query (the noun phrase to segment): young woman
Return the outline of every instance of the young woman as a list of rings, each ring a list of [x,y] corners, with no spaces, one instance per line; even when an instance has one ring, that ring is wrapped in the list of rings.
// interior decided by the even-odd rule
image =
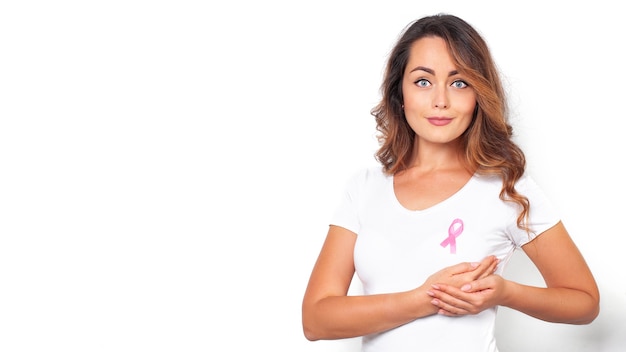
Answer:
[[[360,170],[348,184],[343,201],[333,216],[326,239],[311,274],[302,305],[303,332],[308,340],[348,338],[362,336],[362,351],[440,351],[497,352],[494,330],[497,306],[505,306],[545,321],[573,324],[589,324],[599,314],[599,293],[594,277],[550,202],[525,169],[525,155],[512,140],[512,128],[508,121],[505,95],[497,70],[485,41],[470,24],[455,16],[440,14],[419,19],[405,30],[389,56],[382,88],[382,100],[372,111],[377,123],[380,145],[376,157],[382,166]],[[543,275],[546,287],[534,287],[507,280],[500,275],[513,252],[521,247]],[[364,295],[347,295],[355,272],[362,283]]]

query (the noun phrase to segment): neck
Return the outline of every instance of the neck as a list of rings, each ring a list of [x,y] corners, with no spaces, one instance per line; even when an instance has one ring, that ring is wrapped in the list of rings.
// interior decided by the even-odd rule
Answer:
[[[416,141],[408,168],[418,168],[426,171],[447,170],[452,169],[465,168],[465,164],[463,161],[463,153],[462,149],[458,143],[435,144],[433,143],[417,143]]]

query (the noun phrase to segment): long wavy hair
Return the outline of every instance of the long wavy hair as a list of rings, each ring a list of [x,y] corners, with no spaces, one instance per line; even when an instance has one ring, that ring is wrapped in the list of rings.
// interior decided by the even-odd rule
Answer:
[[[375,118],[380,147],[375,154],[376,160],[381,163],[385,172],[392,175],[407,168],[411,157],[416,136],[406,120],[402,109],[403,101],[402,81],[413,43],[423,37],[439,37],[445,40],[453,60],[459,72],[465,76],[468,83],[475,91],[477,102],[473,118],[468,128],[460,137],[464,153],[464,161],[467,167],[479,174],[501,176],[503,183],[500,195],[501,200],[516,202],[521,208],[517,220],[517,226],[528,231],[527,222],[530,203],[525,196],[517,192],[514,186],[524,173],[526,166],[526,160],[523,151],[512,140],[513,129],[508,120],[508,110],[507,101],[499,74],[487,44],[481,35],[469,24],[458,17],[448,14],[439,14],[419,19],[406,27],[389,55],[381,88],[382,99],[370,112]]]

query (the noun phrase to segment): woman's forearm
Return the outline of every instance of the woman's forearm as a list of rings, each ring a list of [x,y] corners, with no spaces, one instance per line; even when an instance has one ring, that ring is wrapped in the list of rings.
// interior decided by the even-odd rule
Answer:
[[[599,307],[595,298],[590,294],[581,290],[561,287],[549,288],[545,288],[535,287],[509,281],[509,293],[502,305],[542,320],[550,322],[573,324],[587,324],[593,321],[599,313]]]
[[[434,314],[438,311],[430,302],[431,298],[426,293],[426,289],[419,288],[411,291],[387,294],[360,296],[336,296],[324,298],[309,307],[303,307],[303,325],[306,338],[313,341],[356,337],[388,330],[422,317]]]

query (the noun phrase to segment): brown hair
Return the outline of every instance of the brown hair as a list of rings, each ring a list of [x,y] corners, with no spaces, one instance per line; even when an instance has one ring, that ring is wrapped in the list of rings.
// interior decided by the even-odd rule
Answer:
[[[458,70],[465,76],[468,83],[475,90],[477,103],[471,124],[461,137],[465,155],[464,161],[469,168],[480,174],[501,176],[503,183],[499,198],[508,201],[512,201],[520,205],[521,209],[517,219],[518,227],[528,230],[526,223],[530,205],[528,199],[515,190],[514,185],[522,176],[525,170],[526,162],[523,151],[512,140],[512,127],[508,121],[508,110],[505,93],[495,64],[485,41],[479,33],[465,21],[455,16],[447,14],[439,14],[422,18],[410,24],[404,31],[392,50],[388,60],[381,89],[382,99],[372,110],[371,114],[375,117],[380,147],[374,156],[382,164],[386,173],[392,175],[407,168],[416,136],[404,117],[402,106],[403,102],[402,81],[409,58],[411,46],[420,38],[436,36],[445,40]]]

